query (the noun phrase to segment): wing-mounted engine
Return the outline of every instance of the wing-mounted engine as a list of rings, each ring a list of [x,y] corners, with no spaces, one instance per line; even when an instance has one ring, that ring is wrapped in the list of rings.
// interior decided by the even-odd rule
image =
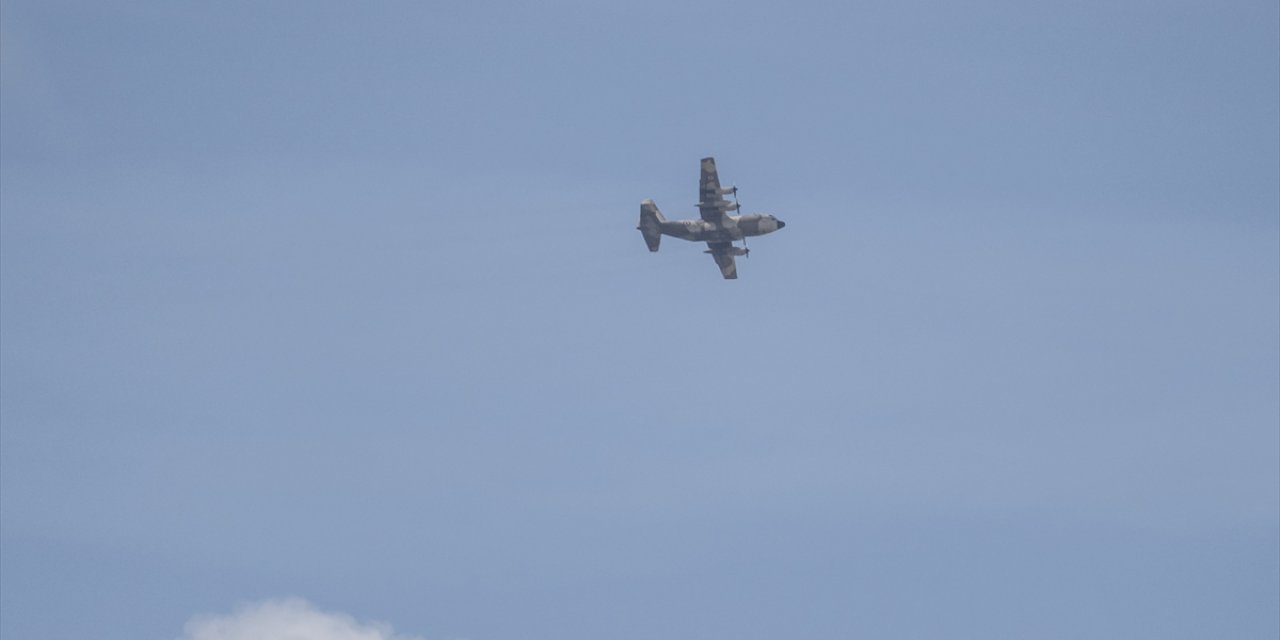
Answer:
[[[740,208],[736,202],[732,202],[722,199],[701,202],[695,205],[702,211],[713,211],[722,213],[726,213],[732,211],[738,211]]]
[[[705,250],[704,253],[715,255],[740,256],[747,256],[749,253],[749,249],[744,247],[739,247],[730,245],[725,247],[718,247],[714,249]]]

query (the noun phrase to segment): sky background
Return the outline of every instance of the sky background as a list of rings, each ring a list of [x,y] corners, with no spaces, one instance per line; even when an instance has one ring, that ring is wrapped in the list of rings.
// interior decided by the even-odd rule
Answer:
[[[713,638],[1274,638],[1280,635],[1280,7],[1274,2],[643,2],[120,3],[1,1],[0,28],[0,632],[5,638],[205,638],[197,615],[307,607],[377,621],[426,640]],[[651,255],[635,228],[640,200],[652,197],[669,218],[695,217],[698,159],[710,154],[746,210],[775,213],[787,229],[755,241],[736,282],[723,281],[702,246],[669,238]]]

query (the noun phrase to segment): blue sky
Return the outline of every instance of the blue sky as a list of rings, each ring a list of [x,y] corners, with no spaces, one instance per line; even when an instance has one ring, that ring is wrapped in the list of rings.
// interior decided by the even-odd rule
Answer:
[[[1274,638],[1280,631],[1280,12],[1274,2],[870,3],[376,3],[40,3],[0,1],[0,636],[202,639],[192,617],[292,597],[429,640],[618,637]],[[746,210],[774,212],[788,228],[754,243],[736,282],[724,282],[699,246],[670,239],[652,255],[634,229],[640,200],[653,197],[669,218],[694,216],[698,160],[712,154]]]

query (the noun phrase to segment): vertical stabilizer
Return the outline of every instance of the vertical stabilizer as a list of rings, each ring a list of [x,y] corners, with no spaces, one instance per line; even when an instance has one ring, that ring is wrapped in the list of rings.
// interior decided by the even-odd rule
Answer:
[[[661,235],[661,223],[667,221],[651,199],[646,199],[641,203],[640,222],[637,228],[641,231],[649,250],[654,253],[659,250]]]

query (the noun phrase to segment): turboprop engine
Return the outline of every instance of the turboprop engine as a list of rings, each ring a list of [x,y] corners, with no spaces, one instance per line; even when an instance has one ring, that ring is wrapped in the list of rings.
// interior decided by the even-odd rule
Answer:
[[[737,256],[747,256],[749,253],[749,249],[735,246],[732,246],[719,251],[705,250],[704,253],[716,255],[714,254]]]

